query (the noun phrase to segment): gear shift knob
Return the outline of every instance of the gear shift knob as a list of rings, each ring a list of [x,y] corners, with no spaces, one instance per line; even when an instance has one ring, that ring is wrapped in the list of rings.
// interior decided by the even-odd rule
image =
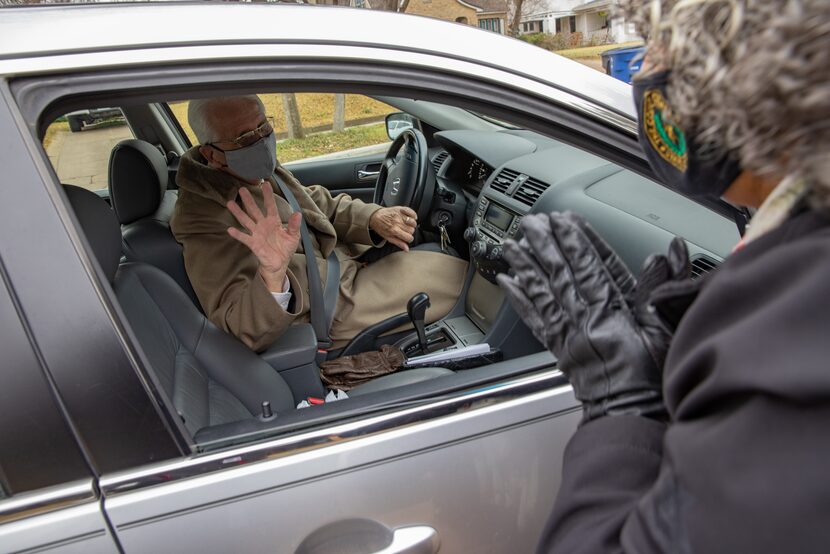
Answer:
[[[407,312],[410,319],[417,332],[420,350],[423,354],[428,353],[427,348],[427,344],[425,332],[425,312],[430,306],[429,297],[425,292],[415,294],[408,302],[407,307]]]

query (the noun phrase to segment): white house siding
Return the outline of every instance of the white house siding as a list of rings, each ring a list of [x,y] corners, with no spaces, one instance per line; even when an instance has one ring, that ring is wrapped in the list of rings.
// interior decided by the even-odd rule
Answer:
[[[541,32],[549,34],[555,34],[555,20],[558,18],[564,18],[575,15],[571,9],[585,2],[585,0],[542,0],[536,4],[535,8],[532,12],[524,14],[521,21],[524,22],[540,21],[542,27]]]
[[[574,11],[581,6],[586,4],[585,0],[541,0],[537,8],[522,17],[522,22],[533,23],[527,26],[526,32],[541,32],[552,34],[556,34],[556,19],[560,20],[562,32],[569,32],[569,17],[576,17],[575,31],[583,33],[583,40],[589,43],[593,37],[596,42],[609,42],[618,43],[634,41],[640,39],[633,25],[622,20],[608,18],[607,23],[607,28],[601,28],[607,18],[598,16],[600,12],[611,13],[611,2],[604,6],[598,6],[586,11]]]

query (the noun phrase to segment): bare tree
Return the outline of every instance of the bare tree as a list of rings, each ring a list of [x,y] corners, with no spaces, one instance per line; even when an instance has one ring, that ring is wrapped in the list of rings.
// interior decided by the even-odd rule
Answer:
[[[507,7],[508,29],[508,34],[512,36],[519,36],[519,27],[522,22],[522,18],[545,7],[545,0],[509,0]]]
[[[305,136],[299,111],[295,93],[283,93],[281,94],[287,130],[289,138],[303,138]]]
[[[345,94],[335,94],[334,99],[333,131],[338,132],[345,130]]]
[[[525,0],[512,0],[511,4],[508,8],[508,13],[511,20],[509,26],[509,34],[512,36],[518,36],[518,32],[521,21]]]

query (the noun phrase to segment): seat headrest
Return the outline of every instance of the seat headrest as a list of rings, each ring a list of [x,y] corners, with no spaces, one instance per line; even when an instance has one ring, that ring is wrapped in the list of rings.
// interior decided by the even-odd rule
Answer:
[[[158,149],[145,141],[134,139],[127,139],[118,143],[111,152],[109,164],[109,190],[111,202],[117,218],[122,225],[128,224],[154,213],[159,207],[168,183],[168,171],[165,157]]]
[[[105,200],[93,192],[73,185],[64,185],[64,189],[84,233],[92,249],[108,280],[112,282],[117,271],[121,256],[121,230],[114,213]]]

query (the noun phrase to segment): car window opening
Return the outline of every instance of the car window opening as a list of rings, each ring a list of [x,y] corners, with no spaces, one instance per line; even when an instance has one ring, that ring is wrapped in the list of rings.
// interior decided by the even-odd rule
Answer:
[[[487,374],[487,367],[502,368],[502,376],[517,374],[510,362],[544,350],[507,305],[494,277],[508,268],[502,257],[505,240],[518,239],[524,215],[552,210],[577,209],[629,253],[629,261],[645,257],[652,233],[687,232],[679,212],[695,207],[717,226],[717,216],[653,183],[596,156],[488,116],[437,103],[353,95],[294,94],[290,101],[278,94],[260,95],[276,139],[277,157],[286,170],[282,178],[294,178],[326,199],[344,194],[365,206],[378,198],[387,203],[398,183],[387,174],[389,166],[413,165],[411,178],[428,183],[428,197],[408,202],[418,214],[418,241],[450,254],[444,262],[464,264],[463,286],[439,321],[424,321],[428,302],[401,302],[398,314],[375,330],[370,326],[323,352],[309,322],[291,326],[258,354],[209,321],[189,274],[184,252],[170,225],[182,200],[180,156],[202,158],[198,147],[182,153],[167,145],[179,167],[170,166],[161,151],[128,131],[155,126],[158,136],[178,135],[181,144],[200,143],[188,120],[188,101],[170,102],[164,112],[174,118],[152,117],[153,110],[130,111],[100,127],[85,122],[78,131],[69,126],[71,113],[49,126],[43,144],[62,182],[98,191],[113,207],[106,215],[118,221],[124,257],[112,285],[154,376],[183,425],[204,449],[237,444],[326,422],[413,407],[453,396],[440,391],[464,389],[464,378],[473,383],[477,374],[488,383],[499,379],[499,372]],[[398,347],[411,366],[371,379],[347,393],[350,399],[315,409],[316,400],[328,394],[318,370],[324,359],[376,350],[385,345]],[[94,158],[107,160],[106,170],[81,168],[68,162],[84,146],[74,141],[106,130],[113,137]],[[198,402],[208,407],[199,414],[178,399],[205,390]],[[470,130],[442,127],[443,121],[458,121],[461,113],[470,118]],[[193,326],[208,326],[199,344],[190,341]],[[718,244],[708,256],[716,262],[722,247]],[[491,130],[480,129],[481,119],[497,125]],[[626,224],[612,224],[609,212]],[[330,110],[319,110],[322,101],[331,103]],[[571,206],[568,199],[576,195],[582,200]],[[295,310],[300,292],[287,307]]]

